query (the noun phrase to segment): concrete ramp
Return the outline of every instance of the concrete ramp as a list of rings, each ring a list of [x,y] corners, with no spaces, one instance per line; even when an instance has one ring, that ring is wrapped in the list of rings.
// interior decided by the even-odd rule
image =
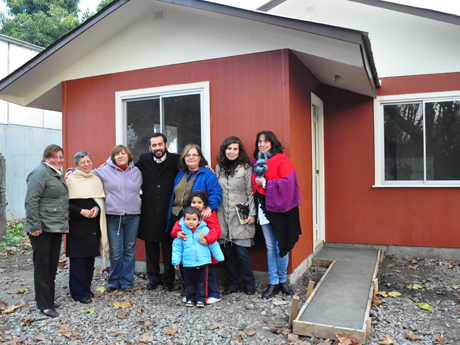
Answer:
[[[329,267],[293,322],[293,333],[301,335],[323,338],[335,339],[337,333],[344,334],[365,344],[366,334],[370,332],[370,322],[369,315],[379,263],[379,251],[372,249],[360,249],[333,247],[323,247],[313,260],[313,264]]]

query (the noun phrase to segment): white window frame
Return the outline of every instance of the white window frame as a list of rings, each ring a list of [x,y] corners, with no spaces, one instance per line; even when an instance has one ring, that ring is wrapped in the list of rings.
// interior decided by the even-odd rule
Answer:
[[[210,119],[210,82],[201,82],[197,83],[183,84],[133,90],[121,91],[115,93],[115,108],[116,130],[116,143],[126,145],[127,141],[126,136],[126,102],[130,100],[169,96],[177,96],[195,94],[200,94],[201,100],[201,148],[204,156],[209,160],[211,159]],[[148,148],[146,143],[146,153]]]
[[[375,181],[374,188],[406,188],[410,187],[419,188],[460,187],[460,180],[452,181],[385,181],[384,144],[384,122],[383,105],[394,103],[411,102],[453,101],[460,100],[460,90],[458,91],[410,94],[375,97],[374,102],[374,143],[375,165]]]

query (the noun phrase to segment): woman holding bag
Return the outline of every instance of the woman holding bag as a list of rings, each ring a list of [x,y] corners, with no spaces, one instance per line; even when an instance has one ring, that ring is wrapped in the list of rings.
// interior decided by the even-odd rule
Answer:
[[[222,233],[219,242],[224,253],[227,270],[227,286],[222,294],[226,295],[238,292],[240,284],[239,271],[242,275],[245,294],[250,295],[255,295],[255,281],[248,249],[252,245],[255,232],[255,220],[256,212],[251,181],[252,170],[249,158],[240,139],[232,135],[222,143],[217,159],[216,175],[222,190],[223,198],[218,213],[218,217]],[[240,217],[237,212],[236,205],[242,205],[249,212],[241,217],[245,223],[241,224]]]

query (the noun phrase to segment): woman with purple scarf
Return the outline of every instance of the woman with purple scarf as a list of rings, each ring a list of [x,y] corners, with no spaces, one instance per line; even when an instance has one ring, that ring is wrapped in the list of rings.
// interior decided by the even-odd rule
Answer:
[[[283,152],[283,147],[272,131],[262,131],[257,134],[255,146],[254,157],[257,161],[254,163],[252,180],[255,199],[258,205],[258,221],[262,228],[267,248],[269,283],[267,290],[263,293],[262,297],[267,299],[272,297],[280,291],[288,295],[294,295],[293,290],[286,284],[287,268],[289,261],[289,251],[292,250],[299,238],[301,231],[298,206],[301,202],[300,191],[294,165]]]

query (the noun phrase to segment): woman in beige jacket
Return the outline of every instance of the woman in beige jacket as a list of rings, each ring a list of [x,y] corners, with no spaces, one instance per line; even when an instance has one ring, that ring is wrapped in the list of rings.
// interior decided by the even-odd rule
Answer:
[[[233,136],[224,140],[220,148],[217,160],[216,174],[223,194],[221,205],[217,213],[222,232],[219,242],[224,253],[227,270],[227,287],[222,294],[227,295],[238,291],[240,285],[239,272],[241,272],[244,284],[244,290],[247,295],[253,295],[255,291],[255,282],[248,248],[252,245],[255,232],[255,221],[256,211],[253,196],[253,190],[251,182],[252,169],[249,158],[240,139]],[[237,214],[237,206],[246,210]]]

